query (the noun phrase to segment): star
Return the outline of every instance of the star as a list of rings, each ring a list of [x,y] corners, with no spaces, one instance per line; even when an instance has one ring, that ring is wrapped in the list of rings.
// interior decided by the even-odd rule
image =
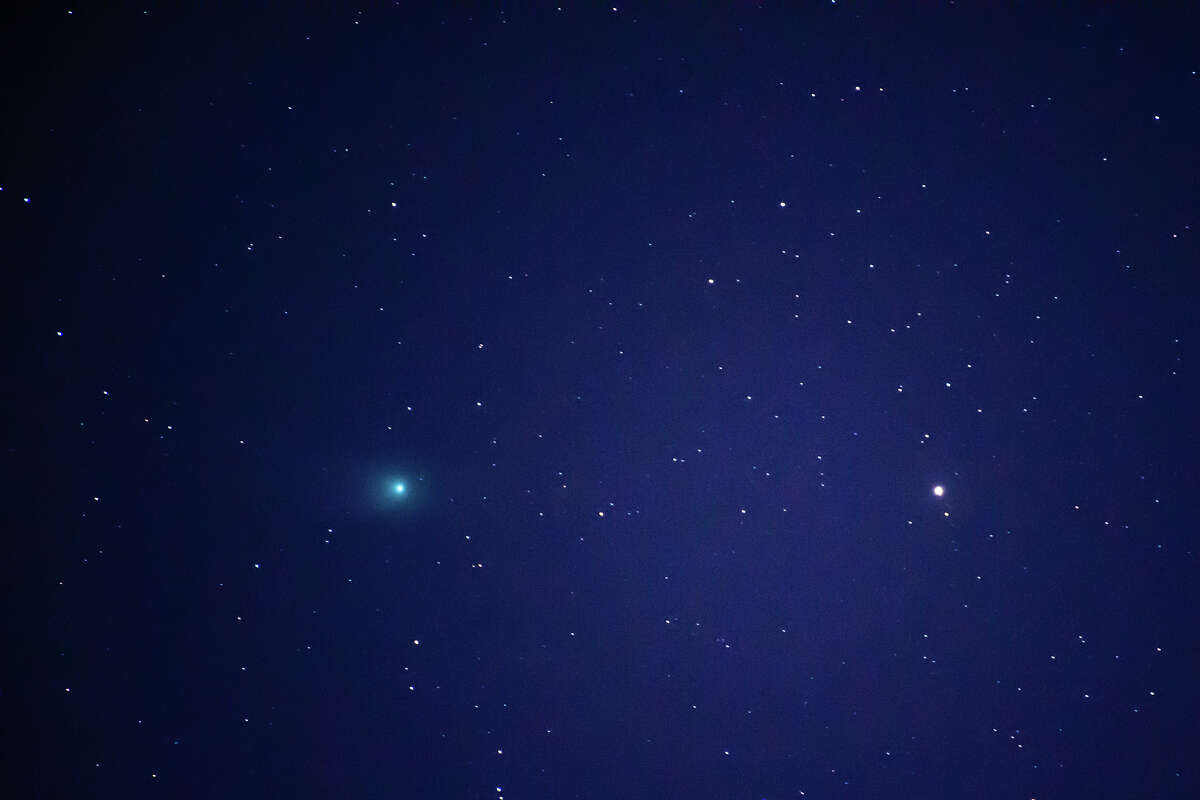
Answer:
[[[935,485],[932,489],[932,493],[937,497],[941,497],[944,495],[945,491],[944,487],[941,485]]]

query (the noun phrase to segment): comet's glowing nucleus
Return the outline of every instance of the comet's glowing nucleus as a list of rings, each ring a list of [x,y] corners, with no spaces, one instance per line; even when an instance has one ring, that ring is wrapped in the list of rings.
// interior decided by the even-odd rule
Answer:
[[[397,495],[403,495],[406,491],[406,485],[402,482],[396,482],[393,487],[393,493]]]

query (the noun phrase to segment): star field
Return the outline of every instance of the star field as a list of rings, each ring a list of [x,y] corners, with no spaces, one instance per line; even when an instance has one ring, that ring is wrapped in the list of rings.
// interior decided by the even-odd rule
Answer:
[[[38,9],[6,25],[10,136],[0,187],[10,265],[7,476],[9,662],[0,689],[11,796],[547,798],[1196,797],[1198,757],[1195,359],[1200,63],[1183,13],[1112,5],[1053,7],[759,2],[676,8],[548,5],[507,11],[406,3],[357,9]]]

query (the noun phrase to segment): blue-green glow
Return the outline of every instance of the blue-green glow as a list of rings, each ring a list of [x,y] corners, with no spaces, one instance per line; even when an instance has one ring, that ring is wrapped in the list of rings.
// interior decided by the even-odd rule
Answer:
[[[404,494],[406,490],[406,486],[403,482],[399,482],[394,485],[393,490],[395,494],[399,495]]]

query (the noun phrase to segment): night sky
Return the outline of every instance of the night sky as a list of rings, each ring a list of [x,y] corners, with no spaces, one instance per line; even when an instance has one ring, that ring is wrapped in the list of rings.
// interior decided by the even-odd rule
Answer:
[[[3,754],[5,797],[202,798],[1063,798],[1200,796],[1200,572],[1198,568],[1200,59],[1192,14],[1107,4],[717,3],[627,6],[295,5],[9,11],[3,29],[5,140],[0,177],[6,287]]]

